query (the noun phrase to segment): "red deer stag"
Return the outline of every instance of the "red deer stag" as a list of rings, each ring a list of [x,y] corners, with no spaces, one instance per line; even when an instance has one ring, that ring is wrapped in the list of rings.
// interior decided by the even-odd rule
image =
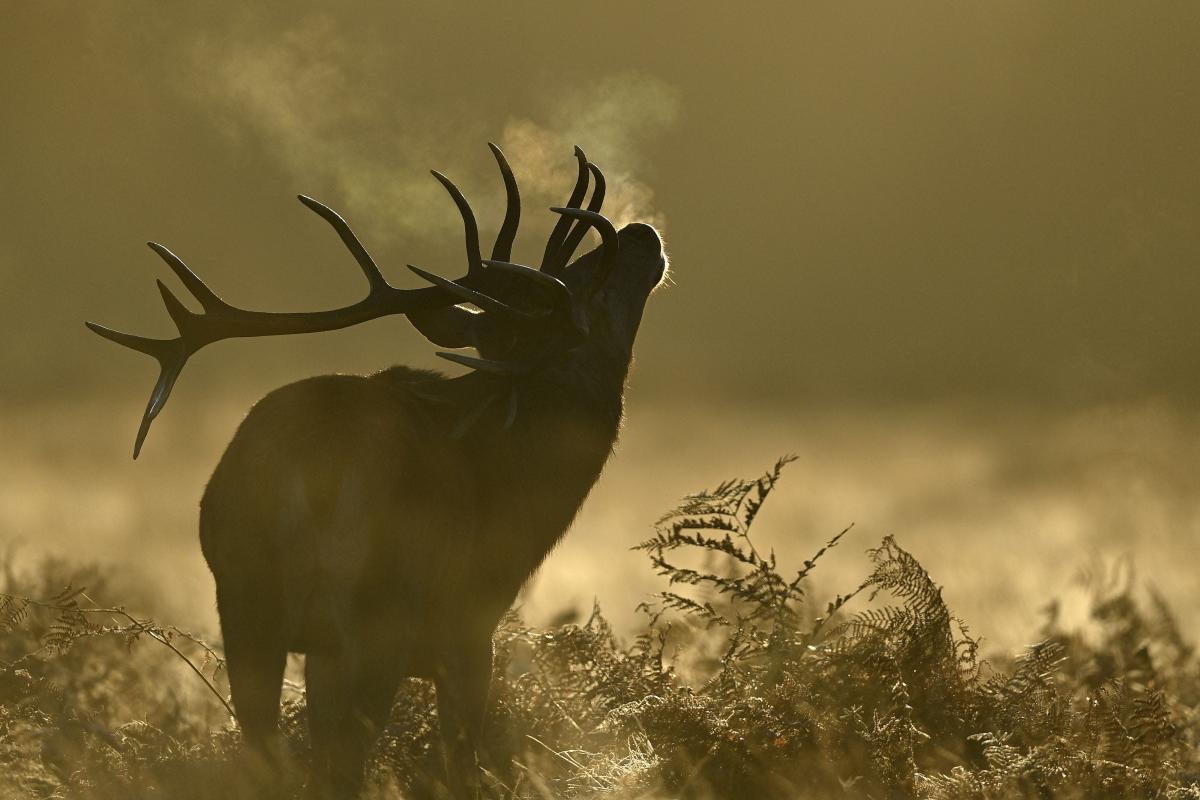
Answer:
[[[156,358],[162,367],[136,439],[135,456],[190,354],[219,339],[333,330],[389,314],[404,314],[433,344],[448,348],[476,347],[479,355],[437,353],[473,370],[458,378],[397,366],[369,376],[329,375],[303,380],[273,391],[252,408],[219,462],[203,496],[200,519],[201,548],[214,576],[233,701],[247,745],[270,754],[276,737],[282,676],[288,652],[305,652],[308,714],[313,756],[313,784],[340,796],[358,792],[368,749],[386,720],[401,677],[426,676],[435,682],[449,780],[462,792],[476,780],[476,752],[488,697],[494,628],[520,589],[568,528],[611,452],[621,423],[624,387],[645,302],[664,274],[666,259],[656,230],[638,222],[617,231],[600,212],[605,189],[602,172],[577,149],[578,181],[547,242],[539,270],[509,262],[521,210],[517,184],[499,148],[491,146],[506,186],[507,210],[489,260],[482,259],[474,213],[453,182],[435,172],[459,208],[466,231],[467,273],[455,283],[409,266],[432,286],[407,291],[391,287],[341,216],[307,196],[299,199],[333,226],[370,281],[369,297],[356,304],[327,312],[265,313],[235,308],[219,298],[169,249],[150,243],[200,303],[203,313],[190,312],[159,282],[160,291],[181,335],[169,341],[137,337],[88,323],[92,331]],[[569,264],[589,227],[600,234],[602,245]]]

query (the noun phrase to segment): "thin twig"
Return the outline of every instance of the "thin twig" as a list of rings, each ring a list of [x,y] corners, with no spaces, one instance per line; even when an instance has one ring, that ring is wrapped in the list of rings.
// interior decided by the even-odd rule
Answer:
[[[206,650],[212,656],[216,656],[215,650],[193,635],[184,633],[176,628],[159,628],[151,619],[139,620],[121,607],[100,607],[81,590],[77,594],[92,603],[92,607],[81,607],[73,603],[69,604],[55,603],[6,594],[1,595],[27,604],[34,607],[61,612],[75,612],[85,614],[107,614],[111,617],[122,617],[129,622],[128,629],[120,629],[103,632],[140,635],[144,633],[169,649],[197,675],[212,695],[216,697],[231,717],[235,717],[234,709],[216,687],[188,656],[178,649],[162,631],[169,630],[179,633],[189,640]]]

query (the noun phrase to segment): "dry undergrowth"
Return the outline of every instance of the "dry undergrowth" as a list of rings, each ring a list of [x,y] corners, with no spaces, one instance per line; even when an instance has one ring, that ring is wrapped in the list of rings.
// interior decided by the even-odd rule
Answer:
[[[1200,679],[1196,656],[1158,596],[1140,597],[1130,581],[1090,580],[1090,623],[1087,631],[1064,630],[1052,605],[1036,642],[1018,657],[983,660],[975,641],[943,601],[940,589],[917,561],[889,536],[868,553],[870,571],[862,584],[821,603],[809,597],[809,576],[839,533],[796,571],[785,571],[752,530],[758,511],[779,480],[786,459],[760,479],[730,482],[688,498],[656,525],[654,536],[639,545],[668,585],[647,604],[645,630],[629,644],[617,640],[597,607],[584,623],[534,631],[512,616],[498,630],[487,780],[495,798],[603,797],[856,798],[1200,798],[1200,768],[1196,724]],[[195,636],[91,599],[114,596],[103,575],[83,574],[51,561],[30,575],[7,569],[0,603],[0,798],[255,798],[225,706],[220,652]],[[436,721],[431,687],[412,680],[404,685],[373,764],[372,793],[379,798],[439,796]],[[284,731],[299,765],[305,752],[302,686],[284,693]],[[303,769],[298,767],[283,794],[302,790]]]

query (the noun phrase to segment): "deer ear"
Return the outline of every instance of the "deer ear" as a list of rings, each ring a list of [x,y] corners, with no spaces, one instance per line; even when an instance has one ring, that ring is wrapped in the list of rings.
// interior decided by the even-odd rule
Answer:
[[[441,308],[410,312],[407,317],[417,330],[428,340],[437,346],[449,348],[475,347],[477,329],[482,315],[458,306],[450,306]]]

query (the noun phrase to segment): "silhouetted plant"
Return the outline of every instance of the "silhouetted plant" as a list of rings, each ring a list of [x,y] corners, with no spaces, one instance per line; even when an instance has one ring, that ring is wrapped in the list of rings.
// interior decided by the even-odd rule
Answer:
[[[841,531],[795,569],[785,569],[754,526],[788,462],[785,458],[759,479],[731,481],[688,498],[656,524],[653,535],[638,546],[668,585],[645,605],[646,627],[627,645],[615,635],[598,606],[581,622],[538,631],[510,613],[495,635],[497,654],[488,738],[490,792],[497,798],[603,797],[855,798],[1200,798],[1196,722],[1200,699],[1200,663],[1159,595],[1140,596],[1127,570],[1120,579],[1093,568],[1082,582],[1092,612],[1087,636],[1067,627],[1052,605],[1037,642],[1017,656],[981,660],[978,644],[945,604],[940,588],[918,561],[890,536],[867,552],[871,570],[862,583],[824,603],[814,602],[808,581],[822,556],[847,534]],[[176,644],[212,688],[220,654],[168,626],[91,602],[73,588],[57,594],[47,583],[83,585],[56,565],[46,576],[0,594],[0,795],[22,797],[251,797],[239,777],[237,729],[170,720],[199,713],[168,705],[155,681],[177,688],[191,669],[162,643]],[[439,760],[432,686],[414,679],[403,684],[374,759],[372,797],[435,797]],[[306,749],[303,690],[286,693],[282,729],[301,763]],[[144,717],[126,716],[137,702]],[[184,671],[163,669],[174,660]]]

